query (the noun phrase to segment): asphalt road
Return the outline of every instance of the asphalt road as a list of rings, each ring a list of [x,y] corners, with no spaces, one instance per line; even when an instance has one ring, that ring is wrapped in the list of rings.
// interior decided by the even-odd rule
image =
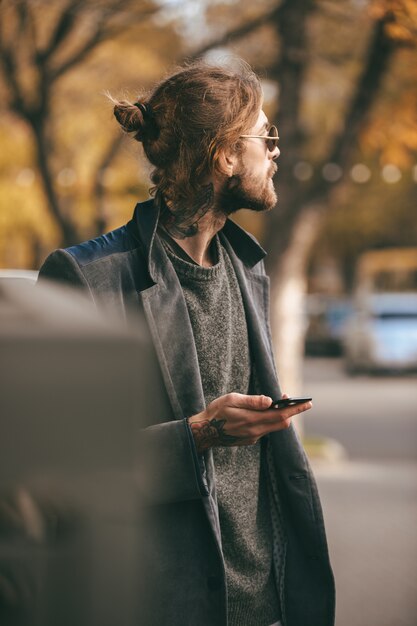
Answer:
[[[340,441],[351,459],[417,460],[417,376],[373,376],[348,377],[344,372],[341,359],[306,359],[303,391],[313,396],[313,409],[305,414],[304,425],[306,435],[331,437]]]
[[[310,359],[306,361],[304,390],[313,396],[315,408],[305,415],[304,426],[306,435],[325,435],[336,439],[346,448],[348,459],[336,462],[313,462],[324,509],[330,552],[336,581],[337,597],[336,626],[417,626],[417,377],[366,377],[350,378],[345,375],[338,359]]]

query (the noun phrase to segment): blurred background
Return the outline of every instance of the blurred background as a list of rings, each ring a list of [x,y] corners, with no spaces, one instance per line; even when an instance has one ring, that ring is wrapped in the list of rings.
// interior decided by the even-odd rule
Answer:
[[[302,429],[306,447],[313,462],[323,498],[338,591],[337,626],[415,626],[417,622],[417,224],[417,5],[415,0],[181,0],[1,0],[0,15],[0,280],[19,275],[32,279],[48,252],[59,246],[68,246],[119,226],[130,218],[135,203],[148,198],[148,168],[138,145],[120,133],[104,92],[136,99],[179,63],[201,56],[217,62],[230,62],[231,55],[245,58],[262,77],[267,115],[279,127],[281,153],[276,183],[280,203],[273,212],[265,215],[241,211],[235,219],[258,237],[268,253],[267,268],[271,278],[271,322],[281,383],[287,394],[308,393],[314,397],[314,409],[305,417]]]

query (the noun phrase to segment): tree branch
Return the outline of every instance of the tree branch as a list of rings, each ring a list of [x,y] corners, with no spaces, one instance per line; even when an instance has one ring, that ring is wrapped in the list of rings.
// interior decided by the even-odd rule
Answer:
[[[103,39],[101,29],[97,29],[93,34],[73,56],[60,64],[57,68],[50,70],[49,77],[51,84],[68,71],[68,70],[82,62],[85,58]]]
[[[16,64],[11,49],[0,40],[0,60],[4,73],[6,81],[7,82],[11,92],[11,100],[10,105],[13,111],[23,116],[26,116],[27,111],[22,93],[17,78]]]
[[[376,22],[369,48],[365,66],[357,84],[340,133],[335,139],[328,160],[337,163],[346,163],[357,144],[357,137],[364,125],[374,102],[394,52],[399,45],[386,34],[386,27],[393,19],[392,14],[386,14],[384,18]]]
[[[282,3],[279,3],[279,5],[274,7],[271,11],[267,12],[248,22],[230,30],[198,49],[193,51],[191,55],[187,55],[188,59],[193,60],[201,56],[210,50],[221,46],[229,44],[233,41],[237,40],[249,34],[261,26],[269,22],[276,20],[281,10]]]
[[[81,2],[80,0],[70,0],[70,1],[61,13],[45,47],[37,53],[40,61],[47,61],[51,55],[68,37],[71,33],[76,19],[76,11]]]
[[[102,14],[101,18],[98,22],[94,31],[78,50],[70,57],[61,63],[62,64],[50,71],[50,78],[51,82],[55,81],[69,70],[82,62],[95,47],[101,43],[118,35],[125,29],[136,23],[140,19],[146,19],[152,16],[161,10],[161,7],[150,7],[135,14],[136,15],[129,14],[125,20],[119,20],[118,23],[113,25],[108,22],[108,15]],[[120,5],[126,7],[125,3]]]

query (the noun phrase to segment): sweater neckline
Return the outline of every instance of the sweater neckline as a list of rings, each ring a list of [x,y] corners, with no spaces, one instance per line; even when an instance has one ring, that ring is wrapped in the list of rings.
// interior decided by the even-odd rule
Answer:
[[[217,233],[214,238],[214,243],[216,252],[217,262],[216,264],[210,267],[199,266],[190,256],[190,261],[177,255],[173,249],[169,244],[165,237],[161,237],[161,241],[168,256],[172,262],[177,273],[186,278],[208,281],[217,278],[223,270],[224,262],[222,247]]]

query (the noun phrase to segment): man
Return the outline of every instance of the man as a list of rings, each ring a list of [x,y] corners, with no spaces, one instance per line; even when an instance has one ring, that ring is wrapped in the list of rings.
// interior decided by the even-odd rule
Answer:
[[[145,456],[151,467],[147,496],[151,500],[152,524],[149,534],[149,569],[146,584],[158,595],[143,612],[140,624],[191,626],[331,626],[334,622],[334,588],[317,490],[307,460],[290,421],[294,415],[311,407],[311,403],[279,410],[271,407],[272,400],[281,397],[274,365],[268,318],[268,289],[263,267],[264,252],[253,238],[227,218],[240,207],[265,212],[277,204],[272,178],[276,168],[278,134],[262,110],[262,93],[258,77],[243,63],[236,69],[197,63],[183,68],[160,83],[150,95],[137,102],[115,102],[114,114],[125,131],[134,133],[153,167],[154,199],[137,205],[133,219],[126,226],[96,239],[52,254],[41,269],[41,276],[63,280],[85,288],[99,307],[112,306],[124,314],[132,305],[147,321],[160,370],[160,389],[146,422],[138,464]]]

